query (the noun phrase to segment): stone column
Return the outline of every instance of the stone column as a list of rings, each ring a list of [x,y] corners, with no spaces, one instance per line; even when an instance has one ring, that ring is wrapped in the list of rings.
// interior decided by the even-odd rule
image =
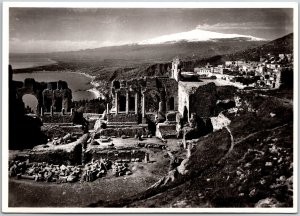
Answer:
[[[109,103],[107,103],[106,106],[106,113],[109,114]]]
[[[118,105],[118,92],[116,92],[115,95],[115,103],[116,113],[117,115],[119,110]]]
[[[135,93],[135,114],[138,114],[138,93]]]
[[[34,113],[38,115],[40,114],[39,111],[40,113],[39,107],[39,103],[36,107],[36,110],[33,110]]]
[[[187,145],[187,156],[185,157],[190,158],[191,156],[191,151],[192,145],[193,144],[189,143]]]
[[[145,118],[146,110],[145,111],[146,107],[145,104],[146,106],[145,101],[145,93],[142,93],[142,117]]]
[[[187,133],[186,129],[184,129],[183,134],[183,148],[186,149],[187,149],[186,136],[186,131]]]
[[[50,106],[50,114],[52,117],[54,113],[53,109],[53,106]]]
[[[126,95],[126,114],[129,114],[129,93],[127,90]]]
[[[65,108],[62,108],[61,112],[63,116],[64,114],[65,116]]]
[[[148,154],[146,151],[145,156],[144,162],[147,163],[150,161],[149,152]]]
[[[44,114],[43,106],[42,108],[41,106],[40,112],[40,116],[43,116]]]
[[[159,103],[159,112],[162,112],[163,110],[162,104],[163,105],[161,101]]]
[[[71,117],[73,115],[74,109],[75,108],[71,108],[70,113]]]

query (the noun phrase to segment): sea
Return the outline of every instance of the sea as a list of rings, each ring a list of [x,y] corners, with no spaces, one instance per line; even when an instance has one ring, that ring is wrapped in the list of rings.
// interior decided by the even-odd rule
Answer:
[[[85,100],[89,100],[97,98],[97,95],[91,91],[93,89],[93,85],[91,84],[92,78],[81,73],[60,71],[40,71],[42,72],[24,73],[13,74],[13,80],[18,81],[23,81],[27,78],[33,78],[39,82],[49,82],[62,80],[67,82],[69,87],[72,91],[73,101]],[[13,69],[32,68],[34,67],[48,65],[56,63],[56,62],[50,59],[41,57],[41,58],[36,57],[34,58],[29,58],[23,57],[17,56],[19,57],[10,57],[10,64],[12,65]]]

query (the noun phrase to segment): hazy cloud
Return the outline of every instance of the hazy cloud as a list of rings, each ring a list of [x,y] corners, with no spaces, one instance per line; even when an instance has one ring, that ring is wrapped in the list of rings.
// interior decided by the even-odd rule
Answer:
[[[243,29],[247,29],[251,28],[252,29],[256,29],[267,30],[276,28],[276,26],[272,26],[258,23],[254,22],[246,22],[244,23],[218,23],[210,25],[211,24],[201,24],[196,27],[197,29],[208,30],[212,30],[216,31],[221,30],[230,30]]]
[[[83,49],[88,49],[100,47],[119,45],[127,44],[129,42],[121,42],[117,43],[112,41],[97,41],[83,40],[77,41],[63,40],[59,41],[47,40],[34,40],[22,41],[19,39],[15,38],[11,38],[10,41],[10,51],[13,52],[28,52],[39,53],[50,52],[71,51]]]

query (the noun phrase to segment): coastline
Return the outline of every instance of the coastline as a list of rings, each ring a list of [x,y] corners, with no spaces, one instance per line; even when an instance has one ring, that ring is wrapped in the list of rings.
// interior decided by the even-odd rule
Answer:
[[[49,58],[47,58],[47,62],[33,62],[35,63],[29,62],[21,62],[24,64],[20,64],[19,62],[19,66],[17,62],[9,62],[9,66],[10,65],[12,66],[14,70],[28,70],[37,68],[47,66],[47,67],[50,66],[56,65],[58,62]]]
[[[66,73],[73,73],[80,74],[89,78],[92,79],[90,83],[90,84],[94,87],[85,91],[88,91],[94,94],[95,95],[95,99],[104,98],[103,94],[96,88],[99,87],[99,83],[98,83],[94,81],[96,77],[97,76],[93,76],[89,74],[82,72],[69,71]]]
[[[95,95],[95,99],[97,99],[102,98],[102,94],[100,93],[101,92],[96,89],[96,88],[92,88],[92,89],[85,90],[88,91],[94,94]]]
[[[90,82],[93,82],[96,77],[97,76],[93,76],[89,74],[83,72],[69,71],[65,71],[68,73],[73,73],[80,74],[89,78],[93,80]]]
[[[46,73],[47,71],[52,72],[53,72],[74,73],[82,75],[90,79],[91,79],[90,83],[92,86],[92,88],[84,91],[88,91],[94,94],[95,99],[102,98],[104,98],[103,94],[96,88],[99,87],[99,83],[98,83],[94,81],[96,77],[97,76],[93,76],[87,73],[81,72],[72,71],[64,70],[60,70],[60,68],[55,68],[56,65],[57,67],[57,62],[53,61],[53,63],[42,65],[35,66],[35,65],[31,67],[26,67],[14,69],[15,73],[16,74],[21,73],[30,73],[34,72],[39,73]],[[50,70],[48,70],[49,67],[53,67],[53,66],[55,67]],[[49,62],[52,59],[48,59]]]

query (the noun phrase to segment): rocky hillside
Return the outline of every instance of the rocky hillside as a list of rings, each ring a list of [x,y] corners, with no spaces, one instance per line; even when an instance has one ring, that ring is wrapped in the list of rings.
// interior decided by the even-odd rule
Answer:
[[[276,54],[283,53],[293,53],[293,33],[270,42],[260,41],[250,41],[220,40],[216,42],[209,41],[205,42],[181,42],[173,44],[137,45],[110,47],[72,52],[67,52],[44,54],[39,54],[52,59],[58,62],[57,64],[28,69],[20,69],[14,70],[14,73],[19,73],[37,71],[64,71],[68,70],[87,73],[96,77],[97,81],[101,82],[104,90],[107,83],[115,79],[128,79],[146,76],[169,76],[171,67],[171,61],[175,56],[179,56],[183,61],[183,70],[192,72],[195,67],[207,65],[207,62],[214,65],[220,64],[229,59],[236,59],[257,60],[268,53]]]
[[[22,69],[14,70],[15,73],[18,73],[43,70],[66,70],[83,71],[92,75],[96,76],[100,79],[104,79],[107,81],[115,77],[123,77],[134,78],[138,75],[152,75],[154,70],[158,71],[158,74],[165,74],[165,68],[157,66],[158,65],[171,62],[174,57],[178,56],[183,59],[200,59],[214,56],[215,55],[228,54],[236,51],[255,47],[266,42],[264,41],[250,41],[230,39],[217,40],[219,41],[181,42],[169,44],[137,45],[130,45],[107,47],[69,52],[64,52],[37,54],[26,54],[26,57],[31,57],[40,56],[51,59],[59,63],[55,65],[38,67],[33,69]],[[16,57],[21,58],[23,54],[10,54],[10,58]],[[134,74],[137,70],[138,74]]]
[[[208,62],[213,65],[223,64],[226,60],[230,60],[234,59],[236,60],[240,60],[259,61],[261,56],[265,56],[268,54],[277,55],[283,53],[293,53],[293,33],[292,33],[280,38],[272,41],[261,45],[254,48],[247,49],[241,50],[243,51],[232,52],[231,54],[217,55],[211,57],[200,59],[196,59],[185,61],[184,62],[184,69],[188,71],[191,70],[196,67],[206,65]]]
[[[293,53],[293,37],[294,39],[293,33],[290,33],[290,34],[267,43],[257,47],[242,51],[239,51],[233,54],[227,55],[225,56],[229,59],[241,59],[257,61],[259,60],[260,56],[265,56],[269,53],[275,55],[277,55],[283,53]]]
[[[281,53],[293,53],[293,33],[292,33],[283,37],[270,42],[265,43],[256,47],[252,48],[247,47],[241,51],[237,49],[230,51],[230,53],[223,53],[219,51],[215,51],[219,49],[214,49],[214,51],[210,52],[210,55],[203,55],[200,57],[196,55],[190,56],[188,55],[183,58],[183,70],[188,71],[193,71],[195,67],[204,66],[209,62],[211,64],[216,65],[224,63],[227,59],[246,60],[260,61],[259,60],[261,56],[265,56],[269,53],[272,54],[277,55]],[[137,67],[125,68],[121,69],[117,69],[112,73],[107,73],[112,75],[110,78],[116,78],[123,79],[136,77],[147,76],[169,76],[171,67],[171,61],[163,62],[151,64],[144,64]],[[104,76],[99,76],[98,76],[100,80]],[[171,58],[176,56],[174,53],[173,55]],[[226,49],[225,45],[222,49]]]
[[[184,149],[180,155],[183,160],[180,165],[146,191],[128,199],[111,202],[96,202],[90,206],[149,207],[291,207],[293,203],[293,107],[291,101],[287,98],[277,97],[277,92],[273,92],[272,96],[265,95],[261,92],[257,93],[244,91],[235,93],[236,106],[222,113],[232,121],[229,126],[200,139],[193,143],[191,154],[186,153]]]

